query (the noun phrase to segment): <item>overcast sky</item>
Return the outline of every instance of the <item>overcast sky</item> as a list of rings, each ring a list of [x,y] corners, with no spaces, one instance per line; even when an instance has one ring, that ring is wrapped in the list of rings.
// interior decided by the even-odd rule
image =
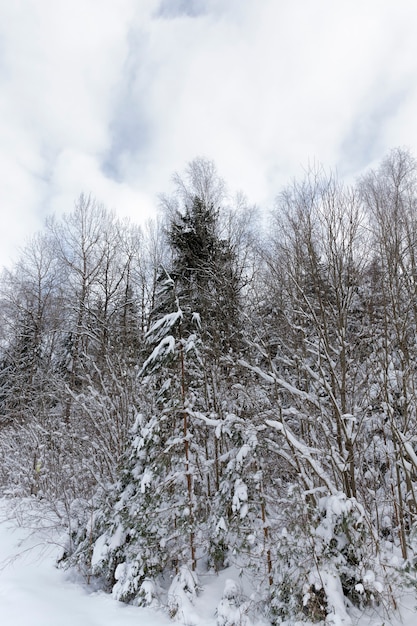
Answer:
[[[80,192],[89,193],[117,213],[139,222],[155,213],[159,193],[170,191],[172,173],[182,171],[188,162],[199,155],[213,160],[232,191],[242,190],[251,202],[268,209],[281,188],[315,160],[350,180],[382,159],[390,149],[400,146],[417,152],[417,1],[409,0],[0,0],[0,265],[8,264],[28,237],[42,227],[46,215],[70,212]]]

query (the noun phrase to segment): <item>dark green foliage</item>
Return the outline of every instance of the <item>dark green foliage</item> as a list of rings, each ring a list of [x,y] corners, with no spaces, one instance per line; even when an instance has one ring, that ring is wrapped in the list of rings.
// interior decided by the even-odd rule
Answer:
[[[219,236],[219,208],[205,204],[199,197],[194,197],[192,204],[186,207],[184,214],[178,212],[170,225],[168,232],[168,239],[173,252],[173,262],[171,274],[176,283],[180,305],[191,313],[196,312],[201,316],[204,343],[218,355],[227,353],[229,349],[238,349],[241,340],[240,307],[240,285],[236,271],[236,260],[229,242]]]

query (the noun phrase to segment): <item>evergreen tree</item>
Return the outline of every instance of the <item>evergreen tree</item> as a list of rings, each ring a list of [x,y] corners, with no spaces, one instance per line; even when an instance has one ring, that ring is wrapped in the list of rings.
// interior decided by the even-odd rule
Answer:
[[[173,279],[167,275],[158,295],[162,308],[171,307],[171,311],[153,322],[146,336],[151,352],[143,364],[139,376],[147,390],[148,402],[142,404],[142,411],[136,420],[131,447],[127,453],[125,467],[122,472],[112,510],[105,514],[108,518],[98,542],[102,549],[103,556],[95,561],[93,572],[103,574],[108,581],[113,581],[113,592],[117,598],[127,601],[139,598],[142,583],[149,577],[156,583],[162,574],[177,573],[183,566],[195,571],[197,559],[197,546],[202,544],[204,536],[202,520],[199,514],[202,476],[201,463],[202,454],[199,444],[196,404],[200,376],[198,321],[196,317],[186,325],[195,330],[189,333],[183,324],[187,314],[180,308]],[[72,561],[86,558],[85,540],[80,542]]]
[[[237,273],[237,260],[230,241],[219,236],[219,218],[220,208],[206,202],[197,195],[185,205],[183,213],[177,210],[168,227],[168,241],[172,251],[173,259],[170,272],[177,285],[179,299],[182,307],[184,302],[189,309],[200,314],[203,323],[205,344],[218,356],[226,355],[230,349],[236,350],[241,346],[240,293],[242,286]]]

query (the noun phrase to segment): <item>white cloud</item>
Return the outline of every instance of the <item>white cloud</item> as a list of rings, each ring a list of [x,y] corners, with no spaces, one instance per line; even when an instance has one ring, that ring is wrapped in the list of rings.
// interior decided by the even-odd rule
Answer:
[[[314,158],[350,177],[382,158],[389,149],[401,144],[417,150],[415,112],[417,104],[417,42],[413,30],[417,16],[417,5],[410,1],[308,0],[227,0],[140,0],[22,0],[15,2],[0,1],[0,154],[3,227],[0,234],[0,263],[7,263],[14,245],[23,243],[23,237],[40,227],[46,213],[70,211],[80,192],[92,193],[102,202],[139,221],[153,213],[158,193],[169,189],[171,174],[199,154],[213,159],[232,190],[242,188],[253,202],[269,206],[279,189]]]
[[[73,160],[67,173],[61,173],[68,152],[78,153],[81,161],[98,160],[108,147],[109,139],[108,121],[115,96],[114,88],[122,71],[127,49],[126,35],[133,12],[134,3],[126,0],[115,3],[108,0],[73,2],[69,3],[64,0],[29,0],[15,3],[0,2],[0,35],[3,51],[3,59],[0,69],[0,89],[2,96],[0,131],[0,157],[3,165],[1,191],[4,226],[2,230],[1,261],[5,263],[13,252],[14,241],[22,245],[24,237],[41,227],[45,215],[56,208],[63,209],[57,201],[58,197],[72,198],[65,209],[70,211],[74,201],[87,182],[85,174],[77,180],[73,173]]]

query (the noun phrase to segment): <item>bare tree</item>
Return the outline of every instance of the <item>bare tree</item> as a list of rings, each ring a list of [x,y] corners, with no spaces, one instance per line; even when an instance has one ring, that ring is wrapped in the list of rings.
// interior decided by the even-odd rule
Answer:
[[[362,178],[360,185],[363,200],[369,213],[375,254],[374,265],[378,272],[378,297],[376,309],[380,319],[379,326],[375,330],[375,336],[379,341],[374,353],[376,357],[374,367],[380,372],[373,390],[373,405],[379,409],[381,423],[387,423],[390,427],[384,431],[386,455],[384,461],[384,481],[392,491],[395,523],[398,531],[404,558],[408,555],[407,540],[408,530],[415,520],[417,509],[415,478],[416,474],[412,444],[417,423],[415,362],[417,357],[415,335],[417,320],[416,246],[417,242],[417,170],[415,161],[409,153],[396,148],[382,163],[378,170],[370,172]]]

